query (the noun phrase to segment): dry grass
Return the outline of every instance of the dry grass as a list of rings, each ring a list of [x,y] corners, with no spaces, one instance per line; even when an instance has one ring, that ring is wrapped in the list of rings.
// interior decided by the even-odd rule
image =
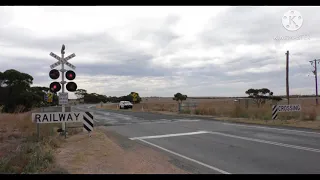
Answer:
[[[64,140],[58,136],[56,130],[60,124],[40,124],[40,138],[38,139],[36,131],[37,129],[36,124],[31,121],[31,111],[26,113],[4,114],[0,114],[0,173],[46,173],[51,172],[58,173],[63,171],[55,166],[53,152]],[[73,133],[74,129],[71,133]]]
[[[222,116],[226,121],[226,118],[232,121],[253,123],[260,124],[287,125],[291,126],[311,128],[320,129],[320,121],[317,121],[317,116],[320,116],[320,106],[315,106],[315,98],[290,98],[290,104],[300,104],[302,108],[301,112],[294,112],[278,113],[278,120],[272,121],[271,110],[272,102],[267,102],[266,104],[259,108],[251,101],[248,102],[248,105],[246,109],[246,102],[242,99],[236,102],[231,98],[229,99],[199,99],[193,100],[189,99],[184,103],[188,102],[193,101],[197,103],[197,107],[195,108],[190,107],[190,108],[185,107],[179,114],[192,115],[209,116],[217,118]],[[159,112],[164,113],[178,113],[178,104],[170,98],[162,98],[160,99],[156,98],[150,99],[149,97],[148,101],[143,101],[143,103],[137,104],[134,105],[133,111]],[[105,104],[102,108],[107,109],[117,109],[117,105],[112,104],[112,105]],[[278,104],[287,104],[285,100],[278,102]]]

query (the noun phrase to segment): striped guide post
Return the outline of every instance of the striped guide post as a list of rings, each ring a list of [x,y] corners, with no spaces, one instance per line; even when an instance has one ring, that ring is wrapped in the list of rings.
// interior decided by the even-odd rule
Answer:
[[[93,131],[93,122],[94,116],[93,118],[93,113],[89,112],[84,112],[83,115],[83,126],[84,130],[85,130],[90,134],[91,131]]]
[[[278,106],[277,105],[273,105],[272,108],[272,118],[273,120],[277,118],[278,108]]]

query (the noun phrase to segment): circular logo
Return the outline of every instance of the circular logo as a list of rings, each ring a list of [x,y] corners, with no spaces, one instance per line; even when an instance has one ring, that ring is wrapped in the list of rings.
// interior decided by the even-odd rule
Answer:
[[[290,10],[284,14],[282,18],[282,23],[284,27],[285,28],[290,31],[295,31],[299,29],[302,25],[303,24],[303,20],[302,16],[300,12],[295,10]]]

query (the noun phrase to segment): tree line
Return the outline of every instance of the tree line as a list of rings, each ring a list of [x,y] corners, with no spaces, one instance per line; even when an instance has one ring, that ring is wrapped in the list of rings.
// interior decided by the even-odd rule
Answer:
[[[34,78],[30,74],[24,73],[14,69],[10,69],[0,73],[0,111],[6,113],[25,112],[29,111],[35,108],[51,106],[55,106],[58,105],[58,94],[50,91],[49,87],[32,86]],[[114,96],[113,97],[99,94],[95,93],[89,93],[83,89],[78,89],[75,93],[78,99],[83,99],[83,103],[92,103],[109,102],[116,103],[122,101],[129,101],[133,102],[132,92],[128,95],[118,97]],[[49,103],[43,99],[49,91],[50,92],[53,93],[53,102]],[[141,98],[137,92],[138,97],[136,103],[141,103]]]
[[[2,112],[13,113],[17,111],[22,112],[30,111],[31,109],[39,107],[43,107],[53,105],[57,105],[58,96],[55,93],[53,97],[54,102],[50,104],[44,101],[44,97],[45,93],[49,91],[49,87],[37,87],[39,86],[31,87],[34,80],[32,76],[26,73],[20,72],[14,69],[10,69],[0,73],[0,104]]]
[[[49,103],[44,100],[45,95],[50,91],[49,87],[32,86],[34,78],[30,75],[26,73],[20,72],[14,69],[10,69],[0,73],[0,106],[2,112],[13,113],[17,111],[22,112],[29,111],[34,108],[58,105],[58,97],[57,93],[53,93],[53,102]],[[84,103],[98,103],[102,102],[105,103],[109,102],[113,103],[117,103],[121,101],[128,101],[133,102],[133,94],[136,93],[137,95],[135,103],[140,103],[142,100],[138,93],[134,92],[131,92],[127,95],[122,96],[118,97],[114,96],[108,96],[100,94],[94,93],[89,93],[84,89],[78,89],[75,94],[79,100],[83,100]],[[282,100],[282,96],[274,96],[272,91],[266,88],[256,89],[250,88],[245,92],[249,98],[253,99],[254,103],[259,107],[269,100],[273,100],[278,101]],[[176,93],[172,99],[180,103],[187,99],[187,95],[184,95],[180,93]]]
[[[77,97],[77,99],[83,99],[84,103],[99,103],[101,102],[106,103],[108,102],[113,103],[117,103],[121,101],[129,101],[133,103],[133,97],[132,94],[135,93],[137,94],[137,99],[134,103],[140,103],[142,100],[138,93],[134,92],[131,92],[130,94],[123,96],[118,97],[114,96],[108,96],[95,93],[88,93],[87,90],[83,89],[78,89],[75,93],[75,94]]]

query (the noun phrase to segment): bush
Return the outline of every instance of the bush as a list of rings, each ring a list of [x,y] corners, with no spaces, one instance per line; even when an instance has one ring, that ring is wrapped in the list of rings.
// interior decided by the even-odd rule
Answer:
[[[181,110],[180,113],[183,114],[191,114],[191,111],[188,109],[184,109],[186,110]]]

